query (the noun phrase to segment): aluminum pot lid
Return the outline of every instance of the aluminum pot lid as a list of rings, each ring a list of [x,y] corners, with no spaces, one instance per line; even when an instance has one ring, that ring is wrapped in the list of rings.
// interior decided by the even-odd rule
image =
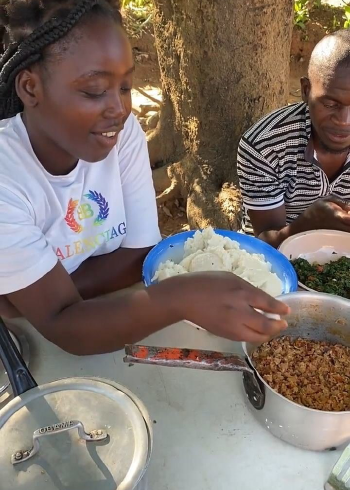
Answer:
[[[78,378],[68,378],[37,387],[14,399],[0,412],[0,446],[1,490],[23,489],[30,490],[132,490],[142,478],[149,461],[151,443],[148,425],[136,402],[136,397],[130,397],[127,390],[123,391],[122,387],[100,379]]]

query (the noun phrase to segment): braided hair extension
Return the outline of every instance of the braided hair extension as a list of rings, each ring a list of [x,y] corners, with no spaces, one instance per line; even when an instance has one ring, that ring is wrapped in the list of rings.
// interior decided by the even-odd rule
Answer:
[[[39,21],[39,25],[35,28],[26,36],[22,35],[22,39],[16,42],[11,42],[0,59],[0,119],[10,118],[23,110],[23,104],[17,94],[15,84],[15,79],[19,72],[27,68],[42,59],[45,48],[55,43],[60,40],[73,29],[84,15],[92,11],[97,5],[103,11],[107,12],[122,25],[121,16],[118,9],[115,13],[110,2],[103,0],[81,0],[73,2],[73,6],[70,10],[64,9],[65,15],[58,15],[57,10],[58,1],[46,0],[51,6],[56,6],[52,17],[40,24],[40,19],[43,15],[43,8],[41,8],[40,17],[37,10],[33,24]],[[38,7],[38,0],[29,0],[37,7]],[[22,25],[22,30],[26,30],[26,26]],[[17,21],[17,31],[19,26]]]

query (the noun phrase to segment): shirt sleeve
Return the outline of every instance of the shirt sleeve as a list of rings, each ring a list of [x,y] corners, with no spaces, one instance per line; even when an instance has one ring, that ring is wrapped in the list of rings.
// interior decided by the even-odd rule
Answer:
[[[254,147],[248,140],[243,137],[240,142],[238,147],[237,168],[239,179],[240,188],[245,209],[254,210],[268,210],[277,208],[284,204],[284,190],[279,182],[278,175],[275,168],[278,162],[270,162],[258,151]]]
[[[0,295],[8,294],[25,288],[39,280],[55,266],[58,260],[52,248],[39,228],[35,225],[34,220],[28,207],[25,201],[12,192],[0,185]]]
[[[159,242],[161,239],[158,223],[158,219],[155,190],[153,184],[152,173],[150,164],[146,139],[145,135],[135,116],[131,114],[128,119],[121,140],[119,150],[119,161],[126,219],[127,232],[125,238],[122,243],[122,247],[127,248],[144,248],[152,246]]]

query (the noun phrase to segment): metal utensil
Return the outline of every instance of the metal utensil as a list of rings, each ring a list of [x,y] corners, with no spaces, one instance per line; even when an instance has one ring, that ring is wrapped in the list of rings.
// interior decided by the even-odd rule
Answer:
[[[324,490],[343,490],[350,489],[350,444],[344,451],[336,464],[333,469],[325,485]]]
[[[264,405],[265,401],[265,393],[264,388],[256,376],[254,369],[245,358],[234,354],[202,350],[174,348],[134,345],[126,345],[124,362],[148,364],[169,367],[180,367],[192,369],[219,371],[237,371],[243,373],[245,384],[250,401],[257,409],[261,409]]]
[[[201,350],[149,346],[135,345],[126,345],[124,362],[134,363],[153,364],[169,367],[181,367],[185,368],[218,371],[236,371],[247,372],[252,375],[255,371],[249,366],[245,359],[235,354]]]

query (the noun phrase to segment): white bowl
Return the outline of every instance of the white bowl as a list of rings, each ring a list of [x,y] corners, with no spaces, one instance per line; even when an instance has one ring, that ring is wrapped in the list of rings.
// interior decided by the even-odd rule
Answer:
[[[337,260],[343,256],[350,257],[350,233],[332,230],[312,230],[294,235],[283,242],[278,250],[290,260],[301,258],[307,259],[310,263],[316,262],[322,265]],[[299,281],[299,285],[303,290],[314,291]]]

